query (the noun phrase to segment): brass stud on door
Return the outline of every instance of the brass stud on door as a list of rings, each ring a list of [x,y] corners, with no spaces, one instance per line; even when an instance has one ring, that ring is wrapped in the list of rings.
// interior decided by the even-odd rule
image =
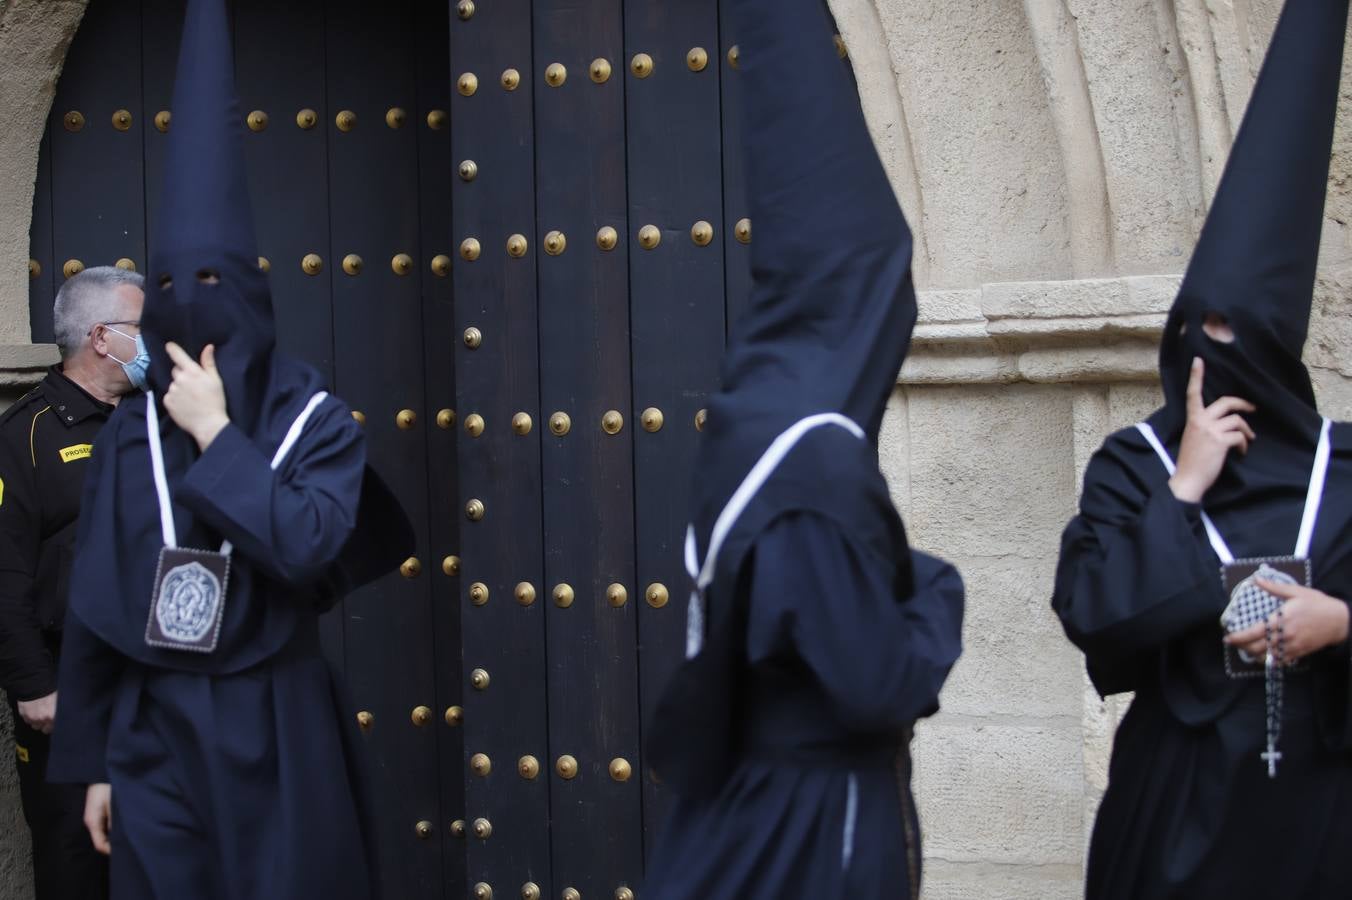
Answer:
[[[350,110],[342,110],[335,116],[335,124],[340,131],[346,133],[352,131],[356,124],[357,120],[356,114]]]
[[[465,160],[459,165],[458,170],[459,176],[463,182],[473,182],[477,176],[478,172],[478,166],[476,162],[472,160]]]
[[[510,92],[514,91],[519,87],[521,79],[520,72],[514,68],[507,68],[502,74],[500,78],[500,84],[504,90]]]
[[[571,429],[571,418],[567,413],[561,412],[556,412],[551,416],[549,424],[550,430],[555,436],[560,437],[567,435]]]
[[[474,15],[476,8],[475,3],[471,0],[460,0],[457,6],[457,15],[463,21],[469,21]]]
[[[436,422],[439,428],[446,430],[452,429],[456,422],[456,414],[453,409],[445,408],[438,411],[436,418]]]
[[[740,69],[740,50],[739,45],[734,45],[728,50],[727,57],[728,61],[733,69]]]
[[[437,131],[443,130],[446,126],[448,119],[448,115],[445,110],[435,109],[428,113],[426,120],[428,125],[432,130]]]
[[[524,607],[529,607],[533,605],[537,596],[536,588],[528,582],[519,582],[514,589],[514,596],[518,604]]]
[[[544,240],[544,246],[547,254],[551,256],[559,256],[565,251],[567,244],[566,236],[560,231],[555,230],[547,233]]]
[[[444,721],[450,727],[459,727],[463,722],[464,715],[462,706],[454,705],[447,708],[444,714]]]
[[[401,575],[409,580],[415,578],[421,573],[422,569],[420,561],[415,557],[410,557],[401,564],[400,569]]]
[[[466,822],[462,819],[457,819],[451,823],[450,829],[451,833],[454,838],[463,839],[466,833]]]
[[[521,900],[540,900],[541,896],[541,890],[539,886],[533,882],[526,882],[521,889]]]
[[[712,225],[708,221],[700,220],[693,225],[691,231],[691,236],[692,240],[697,246],[702,247],[708,246],[712,241],[714,237],[714,230]]]
[[[610,226],[604,226],[597,233],[596,242],[598,247],[602,250],[607,252],[614,250],[618,243],[618,233],[616,229]]]
[[[610,585],[607,589],[606,595],[608,604],[613,608],[622,608],[627,604],[628,596],[627,590],[622,584],[616,583]]]
[[[560,608],[566,609],[573,605],[575,598],[575,591],[570,585],[563,583],[558,585],[553,589],[552,596],[554,604]]]
[[[415,833],[418,838],[422,840],[426,840],[430,838],[433,832],[433,826],[431,822],[426,820],[418,822],[415,826]]]
[[[432,273],[438,277],[445,277],[449,274],[451,267],[451,261],[448,255],[442,254],[438,254],[432,260],[430,266]]]
[[[612,72],[612,67],[610,62],[603,58],[597,58],[590,63],[589,71],[589,75],[592,81],[597,84],[604,84],[610,79]]]
[[[402,127],[405,123],[407,119],[407,113],[403,108],[397,107],[392,107],[386,112],[385,121],[388,127],[396,130]]]
[[[359,275],[363,266],[363,260],[358,254],[349,254],[344,259],[342,265],[344,272],[351,276]]]
[[[521,778],[525,780],[534,780],[538,777],[540,770],[540,765],[538,759],[532,755],[526,755],[521,757],[518,761],[517,771]]]
[[[482,332],[476,327],[471,326],[466,329],[463,336],[463,340],[466,347],[472,350],[477,349],[482,346],[483,338]]]
[[[417,419],[417,415],[412,409],[402,409],[396,416],[396,421],[397,427],[401,430],[410,430],[416,425]]]
[[[265,273],[270,272],[271,268],[271,264],[268,258],[260,256],[258,259],[258,268]]]
[[[492,900],[493,896],[493,890],[491,886],[484,882],[479,882],[474,886],[473,893],[475,900]]]
[[[556,762],[556,771],[559,776],[565,780],[572,780],[577,776],[579,769],[577,760],[572,755],[561,755]]]
[[[564,890],[561,895],[562,900],[581,900],[581,894],[577,889],[570,887]]]
[[[157,112],[153,119],[156,129],[162,133],[167,133],[170,128],[172,116],[170,110],[162,110]]]
[[[410,718],[413,724],[417,727],[424,727],[431,721],[432,715],[432,710],[425,706],[421,705],[414,708],[411,713]]]
[[[515,258],[523,258],[526,254],[528,250],[528,242],[525,236],[521,234],[512,234],[507,241],[507,252],[510,257]]]
[[[81,131],[85,124],[85,118],[83,114],[78,111],[72,110],[65,114],[63,118],[63,124],[67,131],[74,133]]]
[[[481,415],[477,414],[472,414],[465,419],[465,429],[468,435],[473,438],[477,438],[481,436],[485,429],[485,421]]]
[[[653,583],[648,586],[645,592],[645,600],[651,608],[658,609],[665,607],[669,601],[669,591],[662,583]]]
[[[494,832],[490,821],[484,818],[476,818],[472,826],[472,830],[475,837],[480,840],[487,840]]]
[[[374,717],[372,713],[363,710],[359,712],[356,717],[358,725],[361,731],[368,732],[374,727]]]
[[[414,265],[412,257],[408,254],[404,253],[399,253],[394,256],[391,261],[391,269],[396,275],[403,276],[407,276],[413,269]]]
[[[702,47],[693,47],[687,54],[686,60],[689,69],[693,72],[700,72],[704,71],[708,64],[708,52]]]
[[[642,227],[638,234],[640,245],[643,249],[650,250],[655,249],[661,243],[661,231],[655,226],[650,224]]]
[[[246,123],[249,129],[255,133],[264,131],[267,127],[269,123],[269,118],[266,112],[259,110],[254,110],[249,113],[246,118]]]
[[[624,417],[618,410],[610,410],[603,415],[601,425],[604,432],[609,435],[615,435],[623,431]]]
[[[654,69],[654,62],[651,56],[645,53],[640,53],[635,55],[631,61],[630,67],[633,74],[640,79],[644,79],[651,75]]]
[[[480,582],[476,582],[470,587],[469,594],[470,602],[477,607],[482,607],[488,603],[490,596],[490,591],[486,584]]]
[[[644,410],[641,415],[641,423],[644,430],[649,433],[655,433],[661,430],[664,424],[664,416],[660,409],[651,407]]]
[[[322,258],[317,254],[311,253],[304,256],[301,262],[302,269],[307,275],[314,276],[319,274],[323,268],[323,263]]]
[[[114,264],[116,268],[126,271],[132,272],[136,272],[137,268],[134,260],[124,257],[117,260]]]
[[[741,218],[735,225],[734,231],[736,238],[740,243],[749,244],[752,238],[752,224],[750,218]]]
[[[353,410],[351,414],[353,418],[360,426],[365,426],[367,419],[364,413],[358,410]]]
[[[458,556],[452,555],[447,555],[442,562],[442,570],[445,575],[449,577],[455,577],[459,575],[461,570],[461,560]]]
[[[695,427],[697,431],[702,432],[704,429],[707,422],[708,414],[707,409],[700,409],[696,414],[694,421]]]
[[[85,270],[85,266],[81,260],[77,259],[70,259],[65,262],[63,266],[63,273],[66,278],[71,278]]]
[[[562,86],[567,80],[567,70],[565,66],[559,63],[552,63],[546,68],[545,77],[546,83],[551,87],[557,88]]]
[[[30,279],[35,279],[40,277],[42,272],[42,266],[37,260],[30,258],[29,263],[29,269]]]
[[[467,261],[471,262],[479,259],[481,252],[481,246],[479,241],[474,238],[466,238],[462,243],[460,247],[460,255]]]
[[[611,761],[608,771],[612,779],[617,782],[622,783],[627,782],[630,778],[632,774],[632,769],[630,763],[622,758],[617,758]]]
[[[466,504],[466,515],[469,520],[478,522],[484,518],[486,511],[485,506],[481,500],[473,499]]]
[[[298,127],[303,130],[310,130],[314,128],[318,121],[318,115],[315,110],[308,108],[303,108],[296,115],[295,120]]]
[[[473,688],[480,691],[486,690],[489,686],[491,680],[489,674],[485,669],[477,668],[472,671],[470,680]]]
[[[533,420],[531,416],[524,412],[519,412],[512,418],[512,429],[514,433],[520,436],[524,436],[530,434],[533,429]]]
[[[615,891],[615,900],[635,900],[635,895],[632,889],[626,886],[622,886]]]
[[[480,753],[476,753],[471,757],[470,764],[471,771],[478,777],[486,777],[491,773],[492,767],[490,758],[486,754]]]
[[[478,80],[476,75],[472,73],[463,73],[457,81],[457,90],[462,96],[469,97],[474,95],[478,89]]]
[[[112,123],[114,128],[119,131],[125,132],[130,130],[132,123],[132,115],[127,109],[119,109],[114,112],[112,116]]]

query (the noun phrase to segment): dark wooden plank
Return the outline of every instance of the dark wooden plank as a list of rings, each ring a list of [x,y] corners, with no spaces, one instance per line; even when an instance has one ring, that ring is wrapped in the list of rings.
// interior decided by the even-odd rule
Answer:
[[[396,128],[386,123],[389,109],[414,109],[416,85],[413,0],[375,6],[355,0],[329,0],[326,18],[328,111],[320,126],[328,130],[330,233],[324,264],[332,283],[336,387],[339,394],[366,417],[369,459],[385,474],[413,520],[420,538],[409,554],[420,561],[422,571],[411,578],[394,574],[348,598],[345,605],[347,677],[356,703],[376,720],[367,737],[372,752],[384,891],[389,896],[438,897],[442,890],[440,799],[430,583],[435,565],[429,557],[425,429],[436,425],[417,413],[425,408],[422,344],[420,261],[412,258],[420,244],[417,129],[406,115]],[[342,266],[349,255],[362,258],[357,274],[348,274]],[[337,124],[344,110],[356,116],[348,131]],[[430,822],[431,834],[420,840],[415,828],[418,822]],[[430,712],[421,726],[412,717],[419,706]],[[408,266],[396,272],[397,255],[408,255]],[[417,421],[398,421],[402,410],[411,410]]]
[[[636,227],[650,223],[662,229],[663,241],[654,251],[635,250],[631,259],[631,301],[635,435],[636,540],[639,582],[643,601],[637,604],[641,652],[641,700],[644,711],[653,709],[669,676],[684,654],[686,582],[682,558],[691,472],[698,438],[696,419],[717,381],[725,328],[724,291],[722,160],[718,0],[687,0],[678,7],[658,0],[625,0],[627,55],[646,51],[656,61],[651,77],[630,80],[627,112],[628,176],[631,223]],[[652,841],[665,809],[659,786],[647,776],[643,779],[645,832]],[[660,415],[644,427],[645,409]]]
[[[143,172],[141,49],[141,11],[139,3],[119,3],[103,0],[91,3],[70,50],[57,91],[51,121],[53,252],[57,269],[73,258],[90,268],[128,258],[143,272],[146,266]],[[114,125],[115,114],[125,110],[130,119],[120,121],[125,130]]]
[[[631,414],[628,274],[635,223],[628,219],[624,148],[625,91],[633,88],[624,45],[622,0],[578,4],[569,0],[536,0],[534,25],[537,210],[541,251],[551,232],[561,232],[569,242],[563,254],[539,255],[541,400],[543,417],[565,412],[572,422],[565,436],[545,435],[542,459],[547,585],[569,585],[575,598],[568,608],[548,604],[550,754],[555,763],[566,754],[577,761],[576,777],[551,776],[554,895],[573,887],[584,897],[613,897],[618,886],[639,883],[642,864],[637,669],[637,593],[634,576],[632,453],[635,423]],[[615,227],[621,244],[609,252],[598,247],[596,235],[602,227]],[[597,58],[608,61],[611,74],[600,84],[588,75]],[[546,84],[549,65],[564,65],[568,77],[559,87]],[[603,419],[612,410],[624,418],[618,434],[603,431]],[[625,781],[611,777],[612,760],[633,772]],[[622,605],[607,601],[611,584],[626,592]]]
[[[416,107],[409,110],[409,126],[418,132],[420,238],[418,275],[421,281],[423,350],[426,389],[423,415],[427,448],[429,503],[429,577],[432,594],[433,658],[436,704],[437,755],[443,819],[464,817],[463,729],[445,718],[446,709],[464,706],[460,659],[461,638],[458,577],[448,574],[448,559],[459,555],[460,516],[456,515],[457,473],[454,366],[451,348],[456,346],[453,287],[449,269],[430,261],[453,253],[451,212],[453,168],[449,127],[436,116],[448,112],[450,100],[448,3],[420,3],[416,5],[417,64]],[[443,821],[437,829],[442,845],[442,884],[444,897],[459,898],[465,891],[465,844]]]
[[[737,321],[749,304],[751,285],[750,257],[748,245],[737,238],[737,223],[748,217],[744,161],[742,149],[740,112],[741,104],[736,68],[729,56],[737,46],[738,37],[730,25],[730,18],[725,7],[720,9],[722,53],[718,61],[723,73],[722,96],[722,125],[724,148],[724,195],[722,243],[725,249],[727,324],[729,330],[735,329]]]
[[[457,177],[453,184],[453,236],[458,249],[466,240],[478,241],[480,256],[473,261],[454,255],[455,320],[458,331],[476,327],[482,335],[482,346],[470,351],[462,342],[456,351],[456,381],[461,422],[459,457],[461,517],[469,500],[482,501],[486,512],[480,521],[462,520],[463,571],[460,578],[465,680],[465,754],[485,754],[493,768],[482,778],[466,769],[467,889],[480,882],[493,886],[496,896],[519,897],[522,884],[533,883],[550,897],[549,791],[550,765],[546,723],[545,611],[549,590],[543,585],[540,489],[540,441],[546,425],[540,416],[535,245],[521,259],[507,256],[508,236],[519,233],[535,244],[535,161],[532,99],[539,84],[531,60],[532,13],[530,0],[480,2],[472,15],[452,17],[450,48],[453,83],[468,73],[476,78],[476,90],[451,94],[451,154],[457,168],[468,161],[476,167],[472,181]],[[518,774],[518,760],[528,756],[537,760],[541,771],[530,779]],[[472,836],[473,822],[480,817],[492,823],[492,836],[483,841]],[[517,584],[530,586],[536,597],[526,606],[513,597]],[[520,74],[514,90],[504,90],[500,77],[509,67]],[[476,606],[469,597],[476,583],[488,589],[488,602]],[[486,690],[474,689],[470,681],[476,668],[490,676]],[[511,423],[519,413],[530,417],[530,431],[518,434]],[[477,438],[464,429],[474,415],[483,419],[483,431]]]
[[[242,117],[257,111],[267,116],[266,127],[246,130],[245,145],[259,254],[268,260],[279,346],[285,351],[303,359],[333,378],[333,323],[330,302],[332,280],[343,275],[329,265],[317,277],[304,273],[300,262],[308,252],[325,253],[329,226],[325,60],[324,9],[323,0],[294,0],[283,5],[265,0],[235,0],[236,76]],[[307,129],[297,120],[304,109],[315,115],[304,117]]]
[[[161,114],[170,114],[186,0],[141,0],[142,68],[142,114],[136,124],[142,134],[146,233],[147,247],[152,251],[156,240],[155,227],[158,218],[164,166],[169,132]]]

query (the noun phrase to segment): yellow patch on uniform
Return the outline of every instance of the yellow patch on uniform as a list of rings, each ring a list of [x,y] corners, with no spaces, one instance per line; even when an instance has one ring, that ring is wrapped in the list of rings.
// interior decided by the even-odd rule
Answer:
[[[24,763],[30,763],[30,757],[28,749],[16,743],[15,748],[17,756],[19,762]]]
[[[4,488],[5,487],[3,478],[0,478],[0,506],[3,506]]]
[[[66,463],[82,459],[86,459],[90,457],[92,452],[92,444],[85,443],[74,445],[61,449],[59,453],[63,462]]]

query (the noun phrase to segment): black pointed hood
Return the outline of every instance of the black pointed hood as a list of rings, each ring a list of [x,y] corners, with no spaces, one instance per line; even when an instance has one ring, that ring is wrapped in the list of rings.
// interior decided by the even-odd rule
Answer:
[[[1320,422],[1313,390],[1302,356],[1310,319],[1341,74],[1348,0],[1287,0],[1181,289],[1169,317],[1161,349],[1160,366],[1167,406],[1158,420],[1169,438],[1178,436],[1186,419],[1186,391],[1191,360],[1198,355],[1206,361],[1206,401],[1228,394],[1243,396],[1260,408],[1251,419],[1260,436],[1254,447],[1280,443],[1308,448],[1316,441]],[[1225,317],[1237,335],[1234,344],[1224,346],[1204,336],[1201,322],[1211,312]]]
[[[694,521],[701,538],[751,466],[774,439],[798,420],[822,412],[842,413],[860,425],[875,444],[889,395],[894,389],[917,316],[911,269],[912,237],[867,128],[850,68],[836,52],[833,23],[822,0],[743,0],[732,6],[731,21],[740,49],[740,70],[729,74],[742,94],[742,145],[746,160],[748,202],[755,235],[750,248],[754,284],[748,312],[736,326],[725,357],[722,388],[712,399],[696,477]]]
[[[169,131],[160,209],[152,242],[143,329],[152,358],[150,385],[159,394],[168,386],[172,367],[162,347],[174,340],[196,358],[207,344],[213,344],[235,422],[252,433],[260,415],[247,398],[263,397],[276,337],[266,274],[260,271],[243,151],[244,123],[235,89],[230,20],[223,0],[190,0],[185,14]]]

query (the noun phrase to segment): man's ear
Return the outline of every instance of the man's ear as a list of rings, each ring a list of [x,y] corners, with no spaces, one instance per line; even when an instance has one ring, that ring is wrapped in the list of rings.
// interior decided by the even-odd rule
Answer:
[[[103,324],[96,324],[90,332],[90,343],[96,353],[101,357],[106,357],[109,351],[108,332],[107,326]]]

